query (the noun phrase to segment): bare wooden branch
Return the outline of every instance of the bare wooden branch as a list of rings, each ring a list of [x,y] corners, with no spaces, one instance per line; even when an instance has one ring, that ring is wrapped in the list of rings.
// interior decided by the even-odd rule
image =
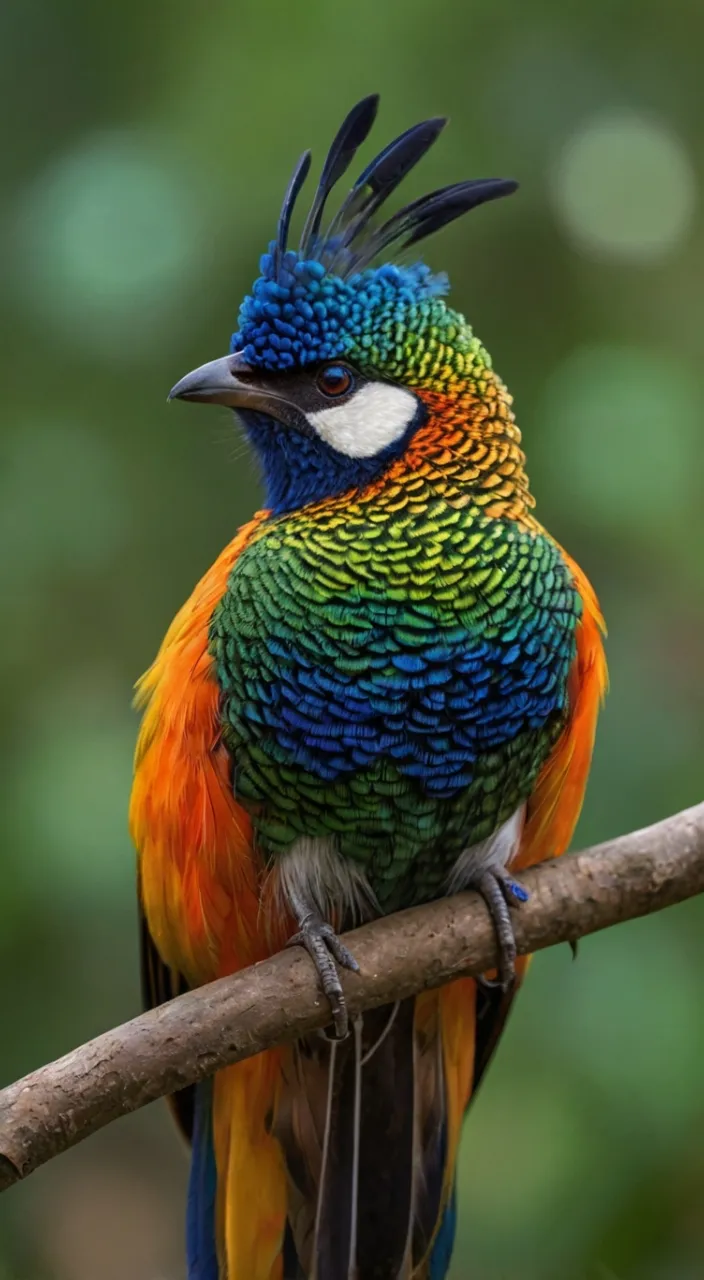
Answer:
[[[232,1063],[321,1026],[328,1020],[328,1009],[317,988],[313,968],[303,952],[287,951],[240,973],[183,996],[94,1039],[0,1092],[0,1191],[109,1122]],[[656,825],[534,869],[521,876],[532,896],[514,915],[519,953],[526,953],[579,938],[625,920],[652,913],[704,891],[704,802]],[[466,893],[392,916],[354,931],[346,938],[360,965],[360,975],[344,974],[344,986],[352,1013],[438,986],[456,977],[487,971],[495,962],[494,938],[485,907],[475,894]]]

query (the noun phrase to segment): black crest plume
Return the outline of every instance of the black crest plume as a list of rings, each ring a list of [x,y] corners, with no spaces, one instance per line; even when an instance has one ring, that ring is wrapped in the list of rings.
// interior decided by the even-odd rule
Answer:
[[[329,237],[334,237],[339,227],[341,247],[351,244],[358,233],[368,226],[372,215],[387,199],[430,148],[447,122],[446,118],[441,117],[428,120],[410,128],[383,149],[366,168],[344,201],[329,230]]]
[[[447,122],[444,117],[431,118],[407,130],[385,147],[368,165],[347,194],[324,235],[319,231],[330,191],[348,169],[374,123],[380,98],[376,94],[364,98],[348,113],[329,150],[301,236],[299,251],[304,257],[318,257],[326,267],[344,277],[369,266],[378,255],[394,246],[408,248],[475,207],[515,191],[518,184],[512,180],[492,178],[468,180],[440,188],[400,209],[378,228],[371,223],[376,213],[434,143]],[[278,225],[275,255],[277,276],[282,267],[294,205],[310,168],[311,154],[308,150],[299,159],[285,194]]]
[[[373,125],[378,110],[379,94],[374,94],[360,101],[348,114],[338,132],[327,155],[315,196],[306,220],[300,243],[300,251],[305,257],[318,233],[327,198],[333,187],[349,167],[358,149],[366,139]]]
[[[311,163],[311,152],[308,150],[302,154],[297,163],[287,188],[279,217],[277,233],[276,251],[277,273],[280,269],[287,244],[290,222],[296,200],[299,192],[309,171]]]

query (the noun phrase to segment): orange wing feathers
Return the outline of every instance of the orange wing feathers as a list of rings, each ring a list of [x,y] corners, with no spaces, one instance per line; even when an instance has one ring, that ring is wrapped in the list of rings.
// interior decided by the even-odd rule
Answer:
[[[519,852],[513,869],[524,868],[565,852],[571,841],[583,803],[593,749],[598,713],[607,689],[608,679],[603,643],[604,623],[593,588],[583,571],[563,550],[563,555],[572,573],[583,604],[583,614],[576,633],[577,652],[570,674],[568,689],[571,712],[569,721],[539,776],[535,790],[528,803],[526,822]]]
[[[267,949],[257,928],[259,893],[252,853],[250,820],[233,796],[228,755],[219,737],[218,688],[212,676],[208,644],[208,627],[213,610],[224,593],[229,572],[266,513],[259,513],[227,546],[174,619],[153,665],[138,684],[138,703],[146,708],[137,746],[134,783],[130,811],[130,828],[138,853],[141,897],[150,932],[164,962],[184,974],[190,985],[197,985],[260,959]]]
[[[189,985],[198,985],[255,962],[279,947],[281,941],[258,929],[260,887],[252,849],[250,820],[233,796],[228,755],[219,735],[218,693],[208,652],[208,627],[213,610],[224,593],[230,571],[266,513],[259,513],[230,543],[198,585],[170,627],[155,661],[138,685],[138,703],[146,708],[137,746],[129,825],[138,852],[141,905],[162,962],[185,975]],[[281,1280],[281,1243],[286,1211],[286,1181],[280,1147],[268,1130],[280,1072],[278,1051],[271,1051],[217,1073],[214,1084],[213,1133],[218,1173],[217,1212],[218,1246],[229,1280]],[[241,1187],[256,1187],[256,1212]]]

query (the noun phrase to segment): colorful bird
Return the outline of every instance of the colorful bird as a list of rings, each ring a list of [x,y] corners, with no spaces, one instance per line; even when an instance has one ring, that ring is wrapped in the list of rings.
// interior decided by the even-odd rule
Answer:
[[[437,138],[446,120],[433,118],[406,131],[368,164],[323,230],[327,199],[371,129],[379,99],[372,95],[352,109],[331,145],[297,249],[289,247],[291,213],[311,163],[307,152],[296,166],[260,276],[242,304],[229,355],[197,369],[172,388],[171,397],[233,407],[261,464],[267,504],[238,532],[175,618],[137,696],[145,711],[137,751],[130,823],[138,852],[145,998],[148,1004],[242,968],[292,942],[307,948],[331,1005],[332,1028],[226,1069],[173,1099],[178,1118],[193,1145],[186,1232],[189,1280],[439,1280],[447,1274],[455,1228],[455,1165],[462,1118],[499,1036],[526,961],[516,959],[509,905],[526,899],[514,872],[567,849],[582,803],[606,676],[600,611],[586,576],[536,520],[510,397],[466,319],[446,302],[447,280],[413,258],[414,245],[470,209],[515,190],[514,182],[492,179],[458,182],[414,201],[381,223],[376,213]],[[479,983],[466,979],[349,1022],[337,966],[357,967],[338,935],[354,923],[470,887],[481,893],[496,924],[499,970]]]

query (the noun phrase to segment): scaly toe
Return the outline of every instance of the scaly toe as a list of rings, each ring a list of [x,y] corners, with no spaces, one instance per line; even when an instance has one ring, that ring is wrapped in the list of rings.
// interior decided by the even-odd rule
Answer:
[[[515,981],[516,975],[515,965],[516,957],[516,950],[515,945],[511,946],[503,944],[499,956],[499,986],[505,991],[511,987]]]
[[[322,988],[330,1006],[335,1034],[328,1039],[341,1040],[346,1038],[349,1032],[349,1020],[344,993],[332,960],[328,956],[329,966],[323,965],[317,966]]]
[[[337,936],[331,925],[310,914],[303,920],[301,929],[287,942],[286,946],[302,946],[312,959],[323,991],[330,1005],[335,1035],[327,1038],[338,1040],[347,1038],[349,1030],[349,1021],[344,994],[335,965],[335,960],[344,967],[357,971],[358,965],[354,958]]]
[[[329,932],[326,930],[322,935],[325,939],[328,948],[338,963],[343,967],[355,972],[359,972],[359,966],[355,958],[349,950],[335,933],[329,925]]]
[[[490,870],[483,873],[474,886],[483,899],[490,913],[495,930],[497,946],[497,963],[498,985],[506,992],[515,981],[515,963],[517,954],[513,926],[508,905],[509,893],[513,898],[515,889],[523,888],[504,873]]]

